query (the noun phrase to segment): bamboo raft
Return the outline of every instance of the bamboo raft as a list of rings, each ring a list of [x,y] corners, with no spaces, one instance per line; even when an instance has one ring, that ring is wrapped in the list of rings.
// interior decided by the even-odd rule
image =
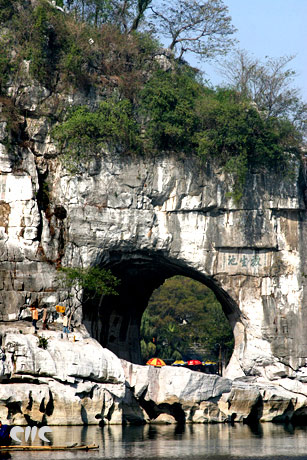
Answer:
[[[16,445],[4,446],[0,446],[0,451],[64,451],[69,450],[67,451],[76,450],[85,450],[85,451],[97,449],[99,448],[99,446],[94,444],[90,445],[79,445],[73,444],[75,445],[67,446],[46,446],[24,445]]]

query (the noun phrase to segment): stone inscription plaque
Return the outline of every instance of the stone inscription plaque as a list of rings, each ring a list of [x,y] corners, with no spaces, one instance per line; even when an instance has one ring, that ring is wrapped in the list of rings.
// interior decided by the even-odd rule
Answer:
[[[218,255],[217,272],[224,272],[232,274],[245,274],[265,276],[269,274],[272,257],[272,252],[265,250],[257,250],[259,251],[244,249],[232,250],[224,249],[220,249]]]

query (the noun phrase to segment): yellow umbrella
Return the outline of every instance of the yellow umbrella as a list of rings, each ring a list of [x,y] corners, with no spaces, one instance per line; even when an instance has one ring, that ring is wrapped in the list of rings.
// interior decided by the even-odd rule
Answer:
[[[164,361],[162,359],[156,358],[152,358],[147,361],[146,365],[151,365],[157,367],[165,366],[166,365]]]
[[[202,362],[203,365],[207,365],[216,364],[216,362],[208,361],[204,362]]]
[[[187,364],[182,360],[177,360],[171,364],[173,365],[171,366],[181,366],[185,364]]]

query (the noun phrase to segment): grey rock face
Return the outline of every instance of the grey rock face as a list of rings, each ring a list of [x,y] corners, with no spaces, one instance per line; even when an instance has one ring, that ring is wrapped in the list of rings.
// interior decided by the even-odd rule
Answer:
[[[54,337],[49,334],[48,347],[45,349],[39,347],[39,337],[29,334],[22,334],[18,335],[8,333],[3,337],[2,345],[7,353],[7,363],[13,364],[13,369],[9,368],[6,372],[21,375],[41,375],[54,378],[63,382],[75,383],[75,379],[81,378],[91,380],[98,382],[119,383],[124,383],[124,378],[122,369],[118,358],[113,353],[106,349],[103,349],[93,338],[84,338],[76,342],[59,340],[59,333]],[[42,333],[42,337],[46,334]]]
[[[258,378],[249,383],[238,380],[234,381],[214,375],[208,375],[182,368],[162,367],[161,369],[136,365],[122,360],[126,380],[126,384],[142,408],[146,411],[149,418],[148,422],[158,422],[171,423],[171,418],[168,422],[162,415],[167,414],[173,417],[178,422],[194,423],[251,422],[265,422],[306,421],[307,388],[306,384],[300,384],[298,388],[292,385],[292,392],[284,388],[290,385],[289,379],[281,379],[273,385]]]
[[[254,382],[234,381],[214,375],[208,375],[187,369],[166,366],[161,369],[133,364],[119,359],[110,351],[101,347],[99,343],[85,334],[82,330],[74,332],[76,341],[61,337],[61,332],[45,331],[35,335],[30,334],[25,331],[21,334],[14,326],[1,329],[2,346],[0,356],[0,418],[6,423],[18,425],[38,424],[59,425],[173,423],[201,423],[273,421],[306,421],[307,413],[307,384],[287,379],[279,379],[274,385],[260,378],[253,378]],[[40,348],[40,338],[48,339],[47,348]]]
[[[3,420],[10,424],[25,425],[31,423],[43,423],[51,425],[70,425],[108,423],[114,424],[121,423],[123,417],[120,405],[125,396],[125,382],[123,369],[120,360],[110,351],[101,347],[99,343],[81,332],[74,332],[75,342],[71,333],[70,341],[59,332],[41,332],[39,336],[26,333],[21,334],[13,327],[7,331],[1,328],[1,336],[2,342],[0,368],[0,414]],[[46,349],[40,347],[40,338],[48,339]]]
[[[67,211],[67,241],[62,263],[88,266],[94,262],[110,268],[122,279],[120,296],[111,300],[106,299],[99,307],[93,306],[90,313],[84,310],[84,320],[89,329],[96,330],[96,339],[125,359],[137,362],[138,330],[142,314],[153,289],[160,285],[167,277],[177,274],[189,276],[206,284],[215,292],[233,328],[235,339],[235,350],[226,375],[232,378],[243,375],[258,375],[270,379],[287,376],[296,377],[296,371],[305,366],[304,349],[306,342],[304,298],[304,233],[306,229],[306,215],[298,184],[289,185],[273,182],[274,178],[255,176],[249,178],[244,202],[239,206],[226,197],[229,186],[222,175],[211,170],[204,171],[196,158],[180,159],[171,156],[152,159],[136,159],[105,156],[95,174],[72,178],[57,170],[54,181],[57,200]]]
[[[8,90],[17,105],[31,112],[31,116],[19,120],[26,141],[7,150],[7,121],[1,116],[0,143],[0,314],[3,321],[18,321],[21,306],[28,300],[47,304],[52,309],[58,303],[64,302],[68,295],[58,285],[56,268],[60,265],[86,266],[97,265],[109,268],[122,280],[119,297],[97,299],[78,312],[77,322],[83,321],[93,337],[120,357],[136,363],[140,362],[139,345],[139,325],[151,292],[168,278],[176,274],[189,276],[209,286],[215,293],[233,329],[235,340],[235,349],[226,373],[229,378],[252,375],[271,380],[287,377],[296,378],[304,382],[306,378],[307,319],[306,286],[306,210],[304,201],[305,185],[299,170],[291,183],[283,182],[279,177],[251,174],[248,178],[244,198],[239,205],[228,198],[232,180],[209,164],[203,165],[194,155],[182,157],[166,154],[154,157],[123,156],[106,152],[81,175],[70,176],[57,159],[57,149],[50,136],[50,116],[56,109],[54,102],[59,97],[71,103],[84,101],[84,96],[76,93],[73,97],[53,94],[42,88],[29,85],[27,89],[15,87]]]
[[[132,389],[134,395],[141,407],[147,411],[151,421],[158,423],[170,423],[171,418],[168,422],[162,415],[167,414],[174,418],[178,422],[194,422],[198,423],[211,422],[220,422],[225,421],[229,418],[219,410],[216,401],[218,401],[223,393],[230,393],[232,386],[232,381],[215,375],[208,375],[187,369],[168,366],[157,368],[150,366],[141,366],[126,362],[122,360],[127,386]]]
[[[156,368],[152,366],[140,366],[122,361],[125,369],[126,380],[130,387],[134,387],[134,394],[138,397],[144,397],[145,400],[152,401],[158,405],[164,403],[172,404],[177,403],[185,403],[185,404],[208,400],[219,396],[230,391],[232,386],[232,381],[215,375],[209,375],[183,368],[179,368],[168,366],[160,368]]]

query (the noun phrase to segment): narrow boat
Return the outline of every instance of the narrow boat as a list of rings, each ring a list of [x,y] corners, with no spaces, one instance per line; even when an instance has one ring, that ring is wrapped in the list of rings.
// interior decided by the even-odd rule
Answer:
[[[0,451],[53,451],[60,450],[58,451],[69,450],[83,450],[87,451],[89,450],[98,449],[99,447],[100,446],[94,444],[90,445],[79,445],[73,444],[75,445],[67,446],[47,446],[25,445],[16,445],[4,446],[0,446]]]

